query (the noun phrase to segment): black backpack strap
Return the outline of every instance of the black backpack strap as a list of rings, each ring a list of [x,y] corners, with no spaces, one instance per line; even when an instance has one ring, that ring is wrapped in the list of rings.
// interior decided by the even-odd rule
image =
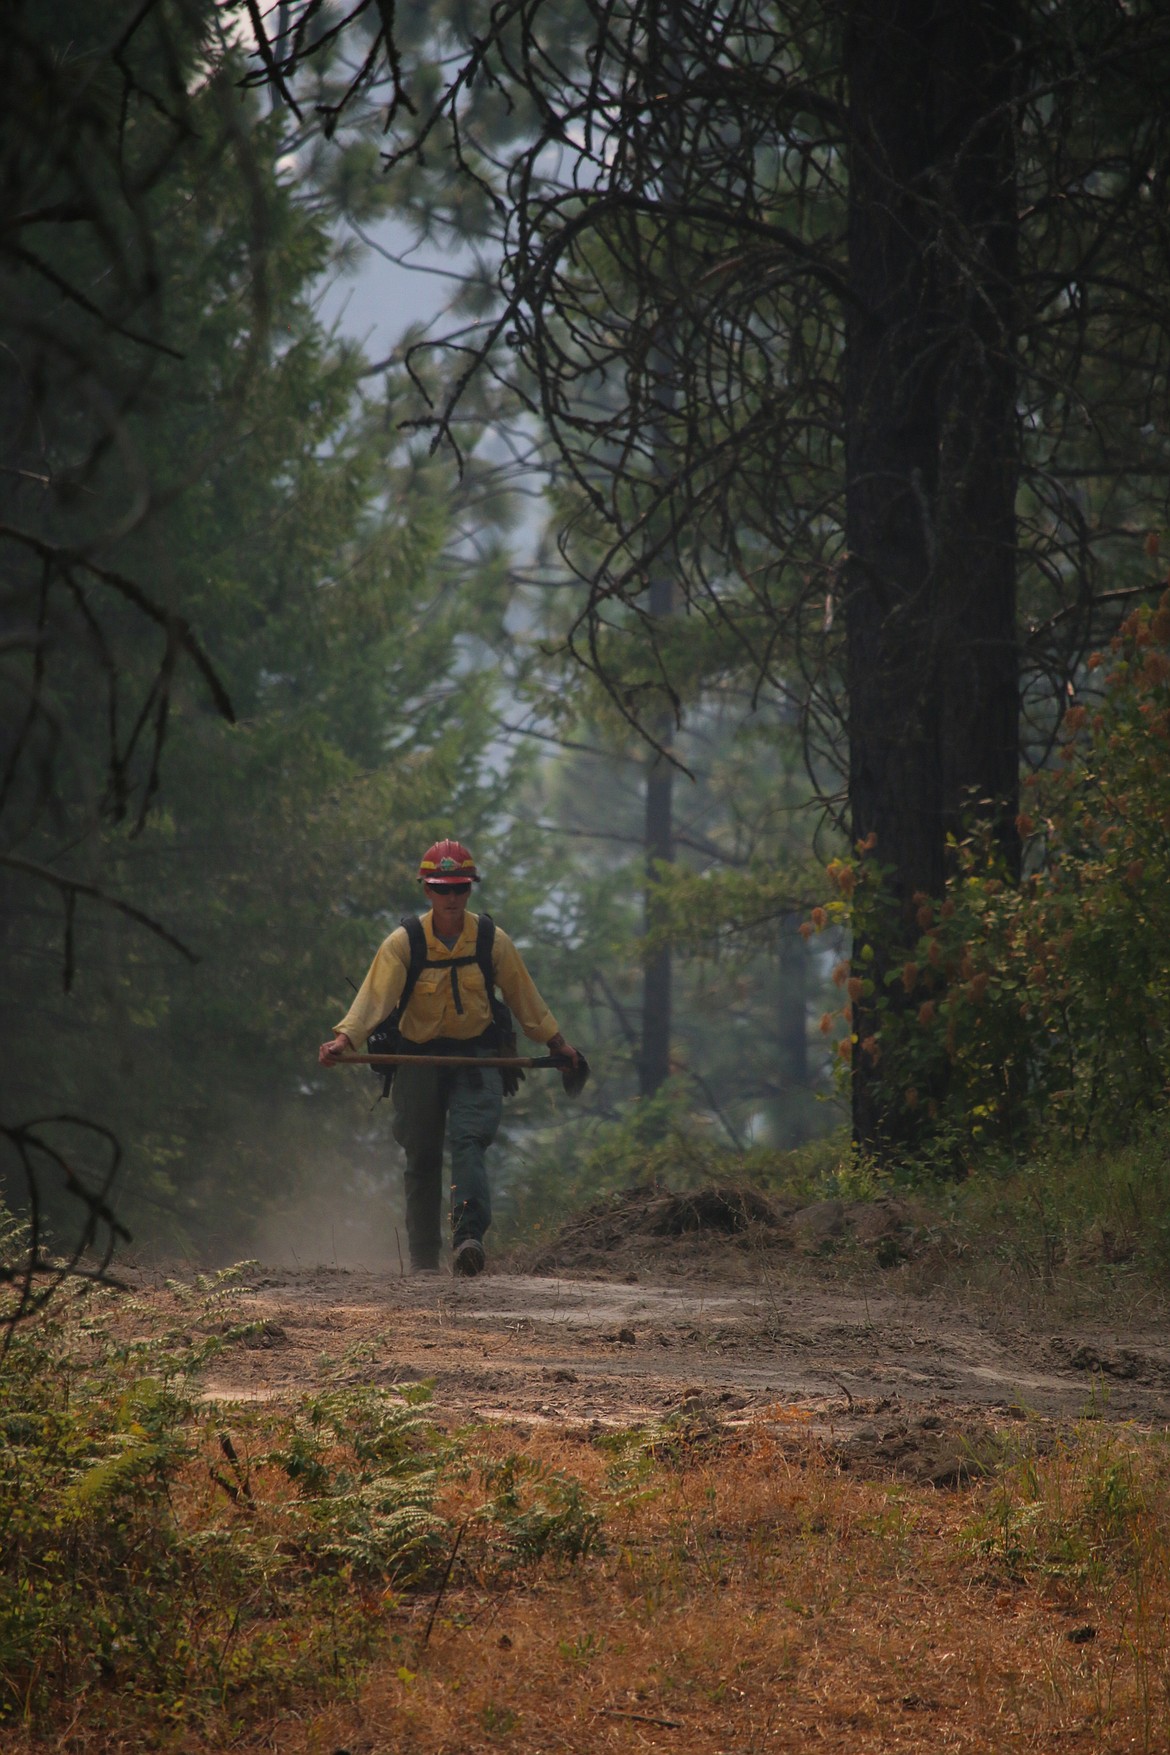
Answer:
[[[408,934],[410,957],[402,993],[395,1009],[398,1020],[404,1015],[422,970],[427,963],[427,942],[421,919],[416,915],[401,917],[400,923]]]
[[[478,916],[476,947],[476,959],[485,983],[492,1019],[491,1027],[493,1044],[496,1052],[505,1055],[516,1055],[517,1048],[514,1024],[510,1010],[496,992],[496,979],[492,959],[496,929],[491,915],[484,913]],[[525,1075],[520,1069],[501,1069],[501,1078],[505,1097],[514,1095]]]
[[[496,983],[492,960],[494,941],[496,928],[493,918],[488,913],[481,913],[478,917],[475,957],[484,979],[486,990],[490,1004]]]
[[[418,916],[403,916],[399,924],[406,930],[409,943],[409,959],[402,992],[398,1001],[390,1013],[369,1033],[367,1040],[367,1053],[378,1054],[400,1052],[402,1046],[398,1027],[428,957],[425,933]],[[382,1098],[389,1096],[396,1068],[375,1066],[370,1069],[382,1082]]]

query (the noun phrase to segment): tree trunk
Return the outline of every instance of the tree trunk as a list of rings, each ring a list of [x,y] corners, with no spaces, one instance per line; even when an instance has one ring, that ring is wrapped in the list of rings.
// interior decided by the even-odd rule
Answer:
[[[669,943],[645,951],[643,962],[643,1005],[639,1079],[641,1096],[651,1096],[669,1075],[672,1014],[672,958]],[[656,891],[656,865],[673,860],[673,769],[669,761],[658,755],[648,769],[645,805],[645,864],[644,927],[648,934],[659,924],[661,911]],[[651,609],[654,614],[671,613],[669,581],[665,582],[666,607],[654,608],[655,596],[661,585],[656,581],[650,588]],[[665,742],[672,728],[659,728]]]
[[[651,1096],[669,1076],[672,1023],[672,951],[668,942],[643,952],[643,1001],[639,1085],[641,1096]],[[647,770],[644,828],[645,889],[644,894],[644,929],[648,935],[666,922],[657,888],[657,866],[673,862],[673,765],[662,754],[655,754]],[[649,432],[653,472],[660,482],[670,474],[670,429],[676,401],[677,345],[669,315],[647,356],[649,398],[655,413]],[[678,129],[681,119],[673,108],[661,147],[658,180],[668,213],[667,256],[673,260],[673,210],[680,198]],[[654,15],[651,54],[657,53],[663,90],[678,90],[678,22],[669,3]],[[655,623],[675,613],[675,586],[661,552],[653,558],[647,596],[649,613]],[[664,709],[650,729],[663,749],[672,743],[676,732],[675,713]]]
[[[947,840],[978,815],[987,820],[1010,871],[1018,870],[1018,662],[1015,631],[1015,501],[1018,471],[1015,340],[1016,201],[1012,101],[1017,0],[851,0],[845,50],[850,106],[849,272],[854,299],[846,326],[846,626],[851,818],[855,838],[876,835],[875,858],[890,869],[898,926],[855,971],[888,992],[883,979],[916,940],[915,895],[941,896],[947,871]],[[871,1057],[859,1051],[854,1059],[853,1122],[857,1142],[878,1152],[899,1145]],[[864,1000],[855,1011],[854,1033],[863,1041],[878,1026],[873,1004]]]

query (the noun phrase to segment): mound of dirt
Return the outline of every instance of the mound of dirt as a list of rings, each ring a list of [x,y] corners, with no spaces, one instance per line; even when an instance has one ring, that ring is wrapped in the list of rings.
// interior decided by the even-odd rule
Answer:
[[[665,1191],[653,1195],[644,1212],[644,1226],[653,1236],[678,1237],[690,1232],[705,1230],[726,1235],[742,1233],[753,1224],[775,1229],[779,1215],[773,1205],[759,1192],[749,1188],[714,1186],[691,1193],[675,1194]]]
[[[591,1270],[624,1268],[682,1238],[726,1240],[762,1233],[776,1234],[787,1214],[756,1190],[718,1185],[687,1193],[676,1193],[654,1184],[610,1193],[565,1222],[558,1234],[538,1252],[530,1267],[537,1274],[574,1268]]]
[[[525,1264],[532,1273],[598,1272],[624,1273],[644,1267],[693,1266],[708,1259],[726,1265],[729,1253],[792,1251],[816,1255],[850,1242],[871,1252],[880,1266],[889,1266],[913,1253],[924,1232],[904,1202],[888,1198],[847,1203],[833,1198],[804,1205],[740,1185],[713,1185],[694,1191],[676,1192],[654,1184],[610,1193],[567,1221],[556,1236]]]
[[[871,1479],[890,1474],[941,1487],[958,1487],[995,1471],[1003,1454],[1003,1441],[990,1422],[966,1420],[958,1424],[950,1423],[933,1411],[919,1419],[895,1418],[890,1424],[863,1426],[836,1447],[836,1460],[842,1471],[852,1471]]]

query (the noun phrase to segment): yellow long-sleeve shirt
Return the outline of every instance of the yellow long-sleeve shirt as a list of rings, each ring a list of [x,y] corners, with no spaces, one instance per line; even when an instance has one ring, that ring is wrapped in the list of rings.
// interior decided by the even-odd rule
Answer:
[[[466,1041],[483,1033],[492,1021],[488,994],[481,970],[474,961],[456,970],[462,1010],[456,1010],[450,970],[442,967],[422,969],[399,1029],[410,1042],[423,1043],[442,1037]],[[410,961],[409,936],[401,925],[383,942],[351,1007],[335,1029],[345,1034],[357,1049],[362,1047],[370,1031],[389,1014],[401,997]],[[558,1025],[533,983],[519,952],[506,933],[496,928],[492,951],[492,966],[500,992],[526,1036],[543,1045],[558,1033]],[[459,940],[449,949],[434,933],[432,912],[422,916],[428,958],[440,964],[475,954],[478,917],[468,911]]]

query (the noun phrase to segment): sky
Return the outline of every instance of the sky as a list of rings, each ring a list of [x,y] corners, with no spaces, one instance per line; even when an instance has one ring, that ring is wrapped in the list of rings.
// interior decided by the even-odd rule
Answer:
[[[443,307],[455,289],[453,272],[461,260],[459,253],[416,242],[413,229],[390,217],[350,235],[363,247],[356,273],[344,276],[334,275],[323,280],[319,306],[321,319],[361,345],[372,364],[387,359],[410,326],[437,317],[435,336],[444,333]],[[511,549],[519,567],[533,567],[548,512],[541,498],[529,497],[519,503],[520,520],[511,533]],[[509,455],[505,445],[487,440],[480,454],[499,462]],[[526,624],[526,615],[518,608],[521,623]]]
[[[457,258],[432,246],[414,244],[411,228],[389,217],[363,231],[366,244],[356,275],[327,279],[320,307],[323,321],[337,323],[344,334],[361,343],[371,362],[387,358],[406,328],[438,314],[453,288],[449,276]],[[388,259],[381,251],[409,258],[409,265]]]

